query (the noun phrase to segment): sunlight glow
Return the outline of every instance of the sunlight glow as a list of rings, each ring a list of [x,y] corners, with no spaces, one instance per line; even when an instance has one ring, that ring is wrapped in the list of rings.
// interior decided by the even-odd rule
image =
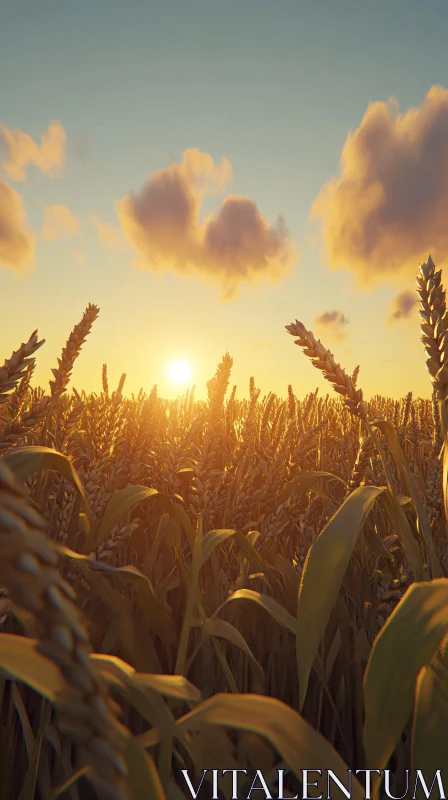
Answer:
[[[191,376],[191,369],[189,365],[184,361],[177,361],[170,365],[169,372],[171,380],[177,383],[183,383],[187,381]]]

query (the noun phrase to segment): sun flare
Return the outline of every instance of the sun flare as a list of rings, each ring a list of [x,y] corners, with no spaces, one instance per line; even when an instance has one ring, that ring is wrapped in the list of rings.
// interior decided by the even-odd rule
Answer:
[[[171,380],[177,383],[183,383],[187,381],[191,376],[191,369],[188,363],[184,361],[177,361],[172,363],[169,369],[169,373]]]

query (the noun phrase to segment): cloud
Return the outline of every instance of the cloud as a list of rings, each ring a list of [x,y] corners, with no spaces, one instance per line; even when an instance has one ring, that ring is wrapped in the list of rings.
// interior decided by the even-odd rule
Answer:
[[[315,325],[322,330],[325,334],[331,336],[338,341],[342,341],[346,339],[348,335],[347,328],[349,324],[349,319],[340,311],[334,308],[334,310],[322,312],[320,315],[315,318]]]
[[[448,89],[433,85],[420,106],[399,114],[396,100],[369,104],[359,127],[348,135],[341,156],[340,175],[323,186],[311,209],[311,219],[321,219],[324,244],[329,265],[333,268],[347,268],[357,275],[361,283],[371,286],[381,280],[395,280],[415,274],[419,262],[431,251],[436,263],[444,260],[448,251],[448,227],[446,223],[448,211]]]
[[[0,180],[0,265],[16,271],[25,271],[32,263],[34,255],[35,239],[33,230],[26,224],[26,218],[23,201],[19,193],[5,182]]]
[[[47,131],[42,134],[40,146],[30,136],[19,129],[9,129],[0,124],[0,151],[4,151],[5,155],[2,161],[2,167],[11,179],[15,181],[26,181],[26,168],[31,165],[35,166],[43,173],[47,174],[51,177],[59,177],[62,173],[66,155],[66,133],[60,122],[54,120],[48,127]]]
[[[119,250],[126,247],[126,241],[121,228],[109,222],[103,222],[98,215],[92,214],[90,220],[96,228],[98,239],[105,247],[111,250]]]
[[[206,195],[222,193],[233,175],[229,161],[225,157],[218,166],[210,155],[197,149],[191,149],[184,152],[182,160],[152,174],[138,193],[129,193],[118,204],[118,214],[124,233],[143,259],[142,267],[152,270],[172,270],[182,275],[198,274],[221,285],[223,299],[230,299],[235,296],[240,283],[262,278],[275,283],[289,270],[298,257],[298,249],[289,237],[281,217],[272,225],[262,215],[253,199],[237,195],[226,195],[217,212],[200,219],[202,203]]]
[[[76,235],[80,232],[80,227],[77,218],[66,205],[54,205],[46,206],[44,210],[44,220],[42,228],[42,237],[47,243],[61,237]]]
[[[401,319],[405,319],[410,317],[412,312],[418,304],[418,299],[415,293],[410,291],[404,291],[396,295],[396,296],[393,300],[390,315],[388,320],[389,324],[393,323]]]

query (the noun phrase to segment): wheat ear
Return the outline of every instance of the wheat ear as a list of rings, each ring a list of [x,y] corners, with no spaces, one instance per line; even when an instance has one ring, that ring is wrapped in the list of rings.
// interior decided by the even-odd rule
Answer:
[[[22,343],[18,350],[14,352],[9,359],[5,360],[3,367],[0,368],[0,405],[8,400],[8,393],[17,386],[19,382],[24,376],[26,372],[34,361],[32,357],[35,352],[41,347],[45,340],[38,341],[37,329],[31,335],[27,343]]]
[[[420,265],[417,277],[417,289],[420,300],[420,309],[422,340],[428,357],[426,363],[440,407],[442,435],[444,437],[447,429],[446,410],[446,400],[448,396],[448,320],[446,309],[445,293],[441,281],[441,270],[436,271],[434,263],[429,255],[427,262]]]
[[[335,360],[333,354],[323,346],[321,342],[315,338],[312,332],[307,330],[303,324],[296,319],[295,323],[285,326],[288,333],[297,338],[295,343],[303,348],[305,355],[311,359],[313,366],[321,371],[326,379],[333,385],[334,390],[343,396],[345,404],[353,414],[361,419],[366,420],[367,416],[367,410],[363,398],[362,390],[355,387],[352,377],[347,374]]]
[[[51,395],[54,400],[63,394],[69,382],[75,359],[79,354],[82,346],[91,329],[92,325],[99,313],[99,308],[93,304],[89,304],[86,309],[81,320],[73,329],[58,361],[58,367],[52,370],[54,379],[50,381]]]

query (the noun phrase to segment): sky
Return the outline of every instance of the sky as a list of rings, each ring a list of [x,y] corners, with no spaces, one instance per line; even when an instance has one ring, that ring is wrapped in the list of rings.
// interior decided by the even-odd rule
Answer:
[[[360,363],[359,385],[367,398],[378,393],[399,399],[412,389],[414,396],[429,397],[431,390],[420,333],[414,281],[419,264],[430,254],[442,269],[448,253],[448,117],[448,0],[163,0],[0,0],[0,360],[8,357],[36,328],[47,343],[38,351],[34,383],[46,387],[66,339],[90,302],[101,310],[72,372],[76,389],[100,392],[102,364],[107,363],[111,389],[125,371],[127,393],[159,387],[160,394],[171,399],[185,390],[169,378],[169,366],[181,359],[190,365],[197,398],[206,397],[206,385],[226,350],[234,359],[231,382],[246,397],[251,375],[263,394],[272,391],[285,398],[289,383],[300,398],[317,387],[325,394],[330,388],[283,328],[297,318],[325,344],[349,373]]]

